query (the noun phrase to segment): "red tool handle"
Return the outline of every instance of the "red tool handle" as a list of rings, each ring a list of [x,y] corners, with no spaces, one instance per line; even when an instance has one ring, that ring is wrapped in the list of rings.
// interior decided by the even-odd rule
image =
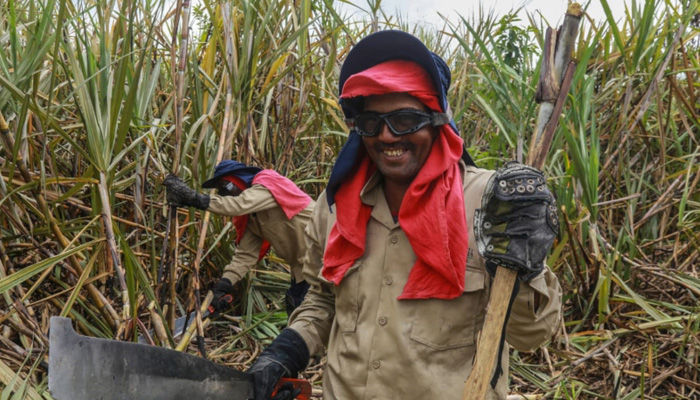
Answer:
[[[302,379],[284,378],[281,378],[278,382],[271,396],[274,397],[279,389],[286,383],[291,383],[295,389],[300,389],[301,393],[295,399],[304,400],[310,400],[312,392],[310,383],[306,380]]]
[[[220,299],[223,299],[227,304],[231,304],[233,301],[233,297],[231,296],[233,295],[227,294]],[[215,309],[213,305],[209,305],[208,310],[210,314],[213,314],[215,311]]]

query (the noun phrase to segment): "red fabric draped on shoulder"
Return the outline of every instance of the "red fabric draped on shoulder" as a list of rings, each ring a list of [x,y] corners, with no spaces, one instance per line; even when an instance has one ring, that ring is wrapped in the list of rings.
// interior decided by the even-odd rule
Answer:
[[[283,210],[288,219],[290,219],[303,210],[311,203],[312,199],[289,179],[281,175],[277,171],[267,169],[257,173],[252,182],[254,184],[260,184],[269,190],[277,202]]]
[[[297,214],[303,210],[311,203],[312,199],[290,180],[273,170],[262,170],[254,176],[252,183],[261,185],[268,189],[282,209],[288,219],[292,219]],[[236,244],[239,244],[246,229],[249,217],[248,215],[233,217],[233,222],[237,232]],[[246,190],[247,186],[239,177],[223,177],[235,184],[242,190]],[[260,251],[258,261],[264,257],[271,245],[267,240],[263,240]]]

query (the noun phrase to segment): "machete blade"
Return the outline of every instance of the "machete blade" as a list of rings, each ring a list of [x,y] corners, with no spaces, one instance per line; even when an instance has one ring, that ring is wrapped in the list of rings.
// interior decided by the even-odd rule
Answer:
[[[172,335],[173,339],[180,337],[184,332],[186,327],[185,324],[186,320],[188,322],[188,326],[195,323],[196,313],[194,310],[189,315],[185,315],[178,318],[175,321],[174,329],[172,331]],[[149,344],[147,340],[143,335],[138,335],[138,343],[145,344]],[[202,321],[210,315],[210,311],[206,309],[206,311],[202,313]],[[149,335],[153,338],[153,330],[149,330]]]
[[[55,400],[116,400],[131,399],[154,400],[190,399],[205,400],[247,400],[253,396],[252,375],[229,368],[189,354],[163,348],[141,344],[88,337],[77,334],[73,329],[69,318],[52,317],[50,325],[49,370],[49,391]]]

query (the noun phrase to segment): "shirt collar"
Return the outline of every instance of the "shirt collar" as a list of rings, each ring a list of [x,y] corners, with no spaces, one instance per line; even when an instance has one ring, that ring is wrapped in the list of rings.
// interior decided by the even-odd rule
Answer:
[[[383,225],[388,229],[392,229],[399,226],[399,222],[394,222],[387,202],[382,189],[382,183],[383,179],[381,174],[377,170],[367,182],[360,193],[361,201],[372,208],[371,217]]]

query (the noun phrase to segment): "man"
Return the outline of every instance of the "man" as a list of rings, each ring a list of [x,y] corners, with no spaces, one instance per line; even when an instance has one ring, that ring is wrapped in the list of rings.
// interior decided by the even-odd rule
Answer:
[[[167,177],[164,182],[167,189],[167,200],[171,205],[194,207],[220,215],[234,217],[234,224],[237,231],[236,242],[237,246],[234,258],[224,269],[223,276],[214,287],[214,297],[211,304],[215,311],[222,311],[231,306],[233,285],[245,276],[248,272],[266,253],[270,247],[274,248],[277,255],[289,264],[291,271],[291,285],[286,294],[286,307],[289,314],[300,304],[308,288],[302,273],[303,257],[305,250],[303,232],[311,216],[315,202],[292,182],[275,171],[251,166],[232,160],[223,160],[215,169],[214,176],[202,184],[202,188],[216,188],[218,194],[212,195],[201,194],[188,187],[182,180],[172,175]]]
[[[558,228],[553,199],[539,171],[511,162],[496,174],[476,167],[466,151],[452,119],[446,97],[451,77],[447,65],[413,36],[399,31],[382,31],[366,37],[350,51],[340,73],[340,99],[351,133],[335,164],[326,191],[322,194],[306,231],[308,248],[303,271],[311,286],[306,299],[290,318],[290,323],[248,370],[255,376],[255,400],[267,399],[280,376],[292,376],[304,368],[311,357],[328,353],[323,379],[324,399],[461,399],[464,385],[472,367],[478,333],[483,326],[490,286],[498,264],[517,270],[522,281],[506,331],[507,342],[518,350],[529,351],[546,342],[559,324],[561,290],[556,278],[543,263]],[[488,399],[506,399],[507,375],[500,375]],[[290,399],[297,394],[291,389],[278,392],[274,399]],[[508,370],[508,351],[501,354],[502,369]],[[480,244],[486,257],[478,255]]]

